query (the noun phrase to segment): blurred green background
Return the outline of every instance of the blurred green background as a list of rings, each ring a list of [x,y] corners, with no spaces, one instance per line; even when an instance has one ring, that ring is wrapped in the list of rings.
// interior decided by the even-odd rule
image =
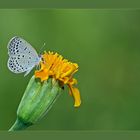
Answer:
[[[31,127],[27,130],[140,130],[140,49],[140,10],[71,10],[60,10],[54,9],[50,10],[46,9],[14,10],[0,10],[0,89],[0,130],[8,130],[14,122],[16,118],[16,110],[29,80],[33,74],[34,70],[26,77],[21,74],[15,74],[9,71],[7,67],[7,61],[8,57],[7,52],[7,42],[14,36],[20,36],[30,43],[39,52],[43,44],[46,43],[44,50],[49,51],[54,51],[59,53],[68,59],[79,64],[79,70],[75,76],[78,80],[78,85],[77,85],[81,92],[82,103],[80,108],[73,108],[73,99],[69,95],[66,88],[65,91],[57,101],[47,115],[37,124]]]

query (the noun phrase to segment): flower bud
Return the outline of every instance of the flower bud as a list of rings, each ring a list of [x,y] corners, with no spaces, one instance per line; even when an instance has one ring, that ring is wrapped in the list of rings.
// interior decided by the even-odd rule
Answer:
[[[54,79],[50,78],[47,80],[43,82],[40,82],[40,80],[35,78],[34,75],[30,80],[23,96],[18,108],[17,113],[17,119],[13,126],[9,129],[9,131],[13,131],[25,129],[31,125],[35,124],[38,121],[48,112],[51,108],[53,104],[59,96],[61,92],[61,88],[58,81]]]

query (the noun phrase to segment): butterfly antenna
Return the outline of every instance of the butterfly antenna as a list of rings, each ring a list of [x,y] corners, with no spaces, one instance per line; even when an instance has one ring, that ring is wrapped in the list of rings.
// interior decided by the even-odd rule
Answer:
[[[41,54],[42,53],[44,48],[46,44],[45,42],[40,49],[39,54],[40,56]]]

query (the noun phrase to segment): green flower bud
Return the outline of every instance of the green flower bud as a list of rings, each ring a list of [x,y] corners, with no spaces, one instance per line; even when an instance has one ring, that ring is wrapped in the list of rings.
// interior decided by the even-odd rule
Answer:
[[[13,126],[9,129],[9,131],[13,131],[25,129],[30,126],[34,124],[42,118],[49,110],[52,106],[53,104],[59,96],[61,92],[61,88],[58,82],[54,79],[50,78],[47,80],[43,82],[41,82],[33,76],[30,80],[28,85],[23,96],[18,108],[17,113],[17,119]]]

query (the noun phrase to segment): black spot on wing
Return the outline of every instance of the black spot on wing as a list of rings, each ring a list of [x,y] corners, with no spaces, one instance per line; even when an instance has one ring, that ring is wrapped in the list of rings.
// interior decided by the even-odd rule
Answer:
[[[9,47],[9,53],[12,54],[18,54],[20,50],[19,46],[20,46],[22,42],[19,37],[14,37],[9,44],[8,49]]]

